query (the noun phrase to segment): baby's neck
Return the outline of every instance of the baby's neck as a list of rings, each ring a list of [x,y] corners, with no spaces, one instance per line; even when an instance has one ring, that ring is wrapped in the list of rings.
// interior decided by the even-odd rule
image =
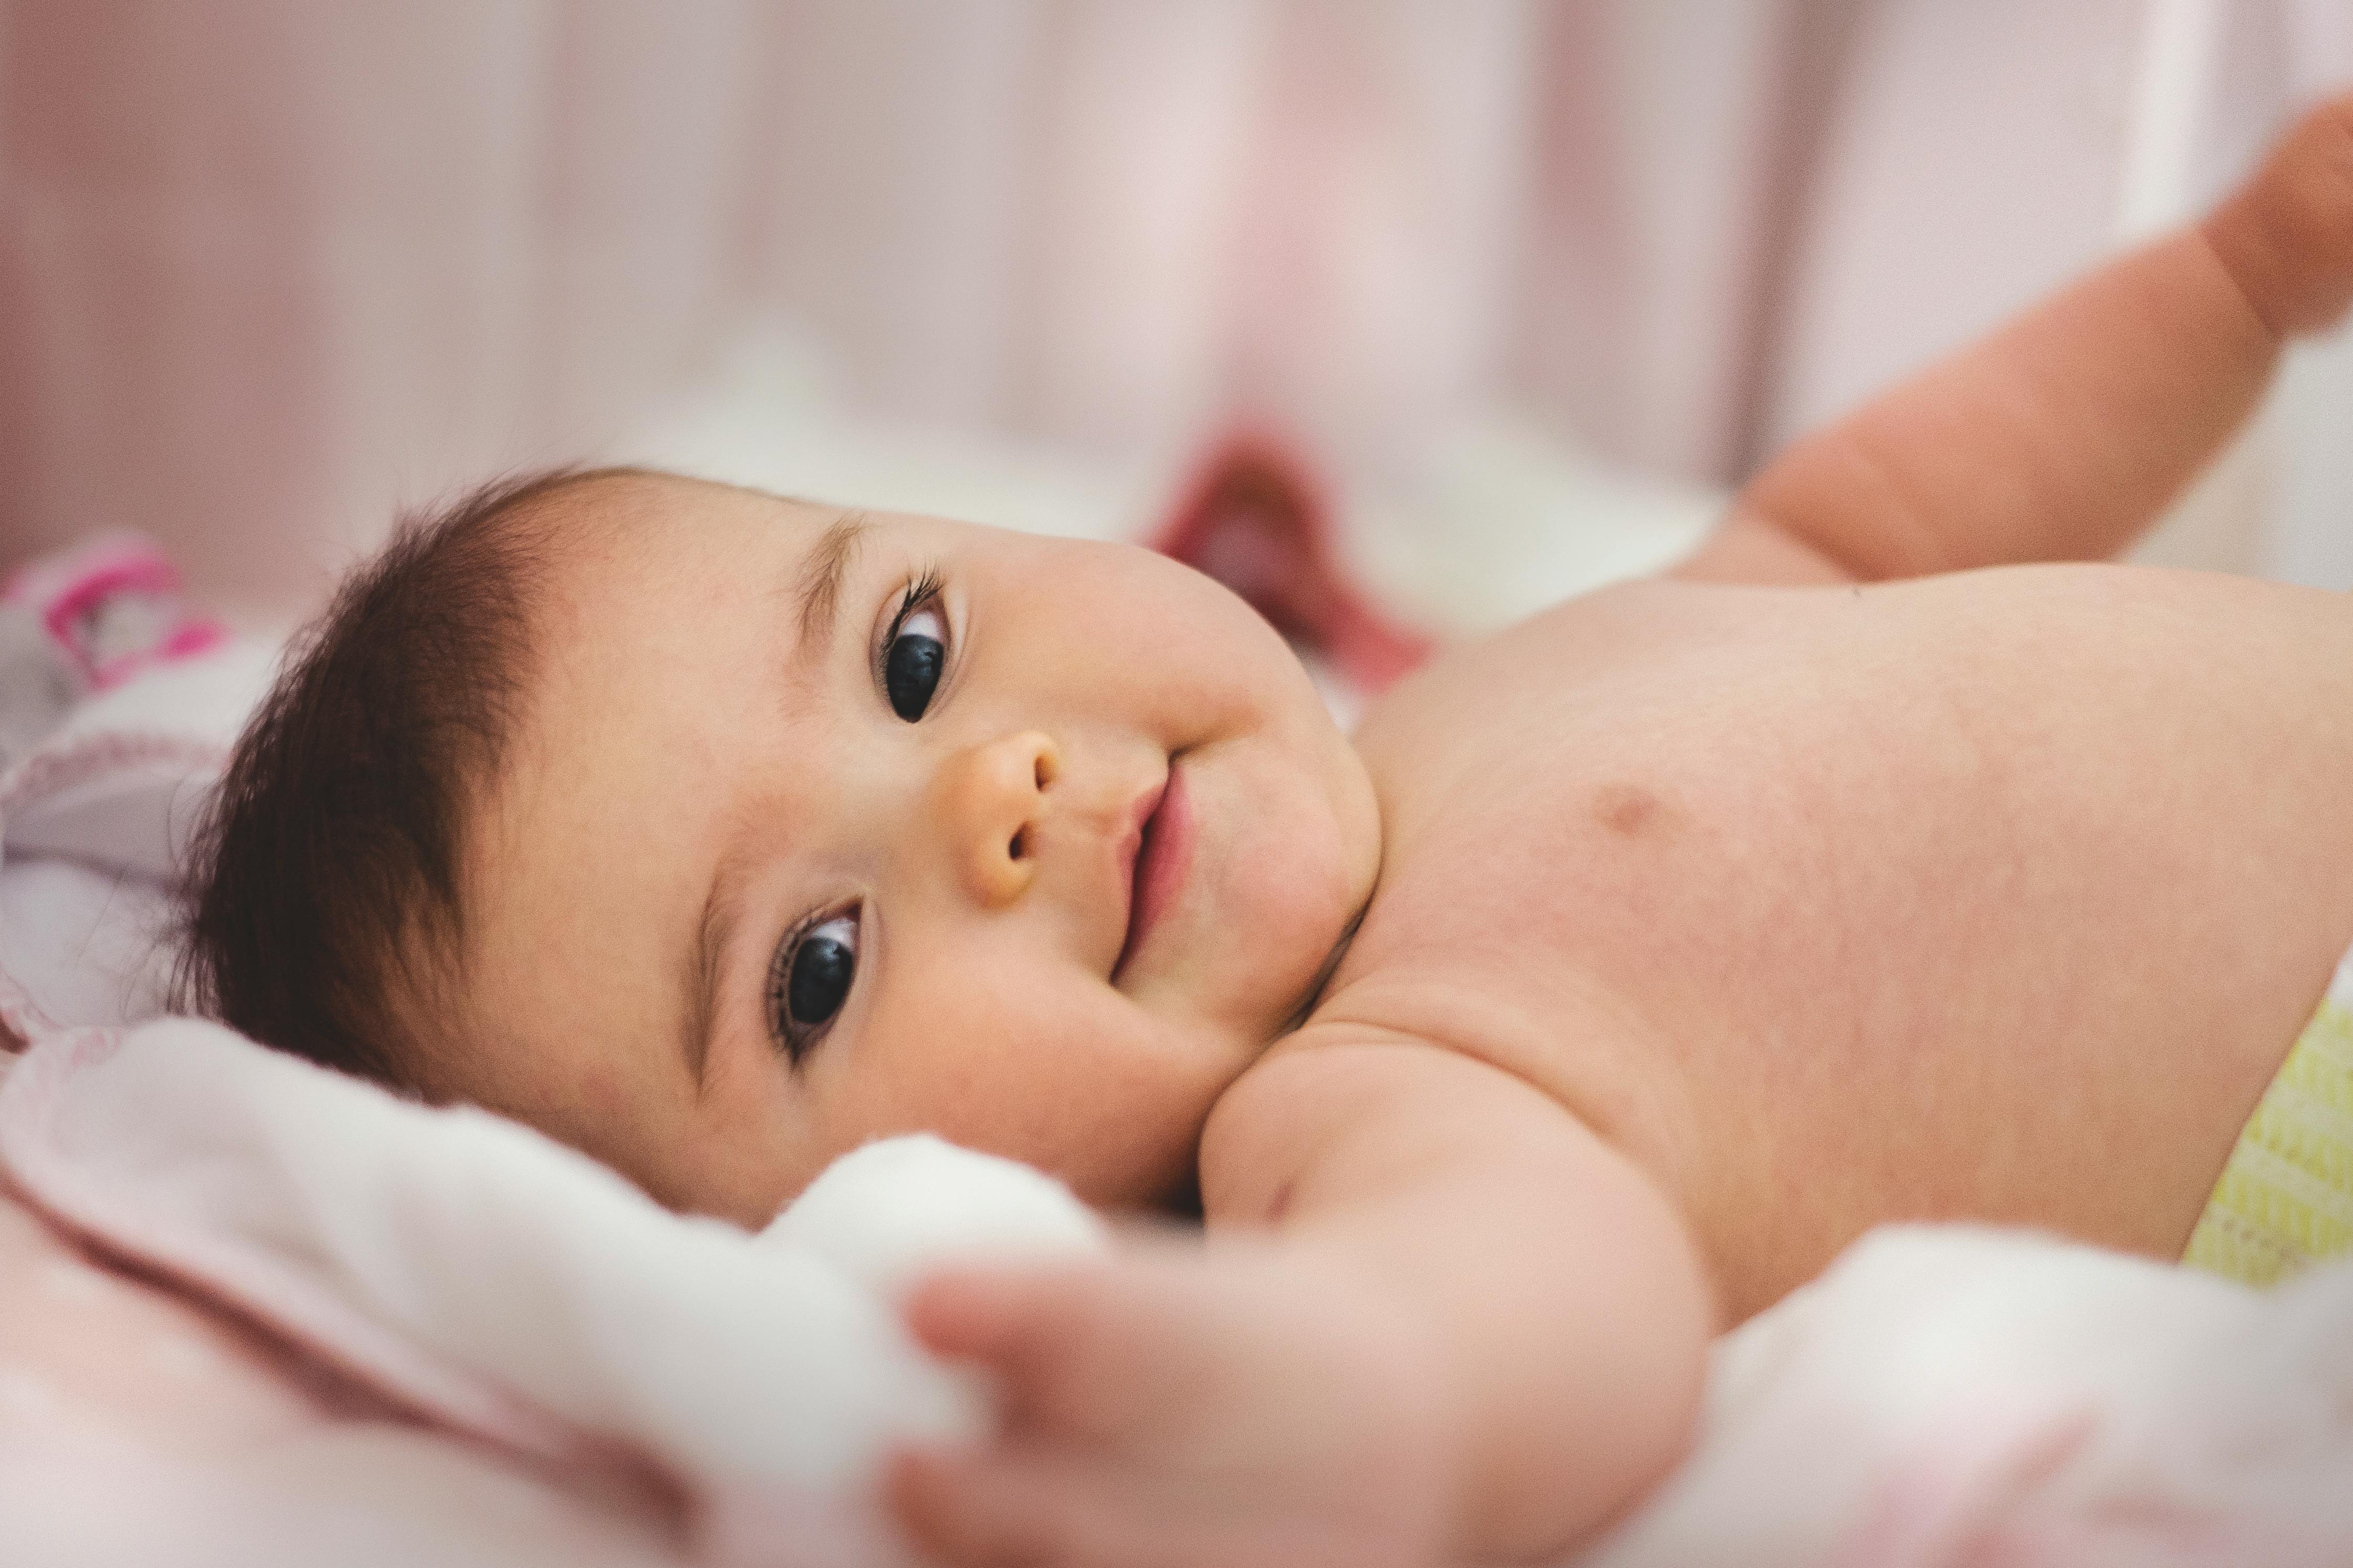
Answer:
[[[1374,892],[1369,893],[1347,921],[1314,976],[1299,1005],[1278,1029],[1276,1038],[1294,1032],[1304,1024],[1323,999],[1332,979],[1348,950],[1369,908]],[[1373,892],[1377,890],[1378,880],[1377,875]]]

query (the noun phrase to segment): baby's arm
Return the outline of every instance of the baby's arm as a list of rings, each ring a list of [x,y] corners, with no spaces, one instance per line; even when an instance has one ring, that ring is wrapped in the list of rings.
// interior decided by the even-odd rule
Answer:
[[[1715,580],[1892,578],[2021,560],[2103,558],[2128,543],[2200,469],[2254,406],[2288,338],[2332,324],[2353,300],[2353,95],[2315,110],[2277,145],[2256,174],[2205,221],[2131,252],[1783,454],[1748,486],[1728,526],[1677,574]]]
[[[1458,1552],[1480,1559],[1551,1556],[1623,1509],[1679,1458],[1691,1435],[1715,1321],[1713,1292],[1680,1214],[1648,1176],[1559,1104],[1522,1079],[1470,1057],[1409,1038],[1347,1038],[1272,1058],[1218,1108],[1204,1149],[1205,1191],[1218,1210],[1271,1224],[1294,1248],[1394,1299],[1428,1329],[1452,1405],[1455,1473],[1467,1480],[1456,1519]]]
[[[1697,1258],[1672,1206],[1642,1174],[1535,1089],[1484,1064],[1416,1041],[1364,1039],[1294,1044],[1246,1076],[1217,1108],[1203,1144],[1204,1188],[1214,1228],[1201,1251],[1129,1247],[1109,1264],[949,1276],[917,1296],[911,1318],[934,1349],[975,1358],[997,1372],[1013,1415],[991,1451],[913,1459],[900,1473],[900,1506],[928,1546],[950,1561],[1194,1562],[1307,1568],[1551,1555],[1616,1514],[1668,1468],[1689,1439],[1714,1314]]]

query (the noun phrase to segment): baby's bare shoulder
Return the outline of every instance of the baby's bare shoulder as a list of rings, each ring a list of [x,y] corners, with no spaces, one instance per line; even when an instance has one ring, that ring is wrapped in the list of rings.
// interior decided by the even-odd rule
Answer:
[[[1262,1223],[1345,1200],[1342,1186],[1395,1187],[1441,1179],[1449,1170],[1598,1142],[1566,1108],[1529,1082],[1440,1038],[1365,1022],[1345,1011],[1315,1019],[1280,1042],[1229,1088],[1213,1108],[1199,1148],[1204,1209],[1214,1223]]]

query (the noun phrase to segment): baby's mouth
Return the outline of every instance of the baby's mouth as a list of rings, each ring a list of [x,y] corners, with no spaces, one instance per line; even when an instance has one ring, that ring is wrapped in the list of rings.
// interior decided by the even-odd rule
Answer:
[[[1137,954],[1180,888],[1189,861],[1193,825],[1183,774],[1174,757],[1162,785],[1140,801],[1139,822],[1134,830],[1126,934],[1110,975],[1115,984],[1132,959]]]

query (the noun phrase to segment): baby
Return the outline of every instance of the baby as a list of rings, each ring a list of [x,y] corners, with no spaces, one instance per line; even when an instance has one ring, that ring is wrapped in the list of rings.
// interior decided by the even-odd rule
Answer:
[[[908,1320],[925,1342],[999,1377],[1003,1430],[978,1449],[902,1455],[891,1490],[915,1537],[951,1562],[1398,1565],[1553,1553],[1627,1509],[1687,1444],[1710,1336],[1775,1301],[1877,1222],[1962,1217],[2034,1226],[2163,1258],[2179,1258],[2242,1131],[2353,942],[2353,605],[2317,591],[2094,562],[2124,546],[2241,423],[2288,338],[2336,321],[2353,299],[2353,96],[2316,113],[2207,221],[2126,257],[1778,460],[1700,552],[1663,577],[1600,591],[1435,660],[1342,736],[1276,634],[1221,587],[1148,552],[816,506],[653,473],[609,469],[494,488],[401,541],[351,584],[242,742],[220,796],[192,930],[200,996],[255,1037],[434,1100],[486,1104],[592,1152],[672,1206],[761,1225],[837,1154],[914,1128],[1038,1164],[1110,1207],[1200,1206],[1206,1241],[1139,1237],[1103,1262],[956,1269],[915,1292]]]

